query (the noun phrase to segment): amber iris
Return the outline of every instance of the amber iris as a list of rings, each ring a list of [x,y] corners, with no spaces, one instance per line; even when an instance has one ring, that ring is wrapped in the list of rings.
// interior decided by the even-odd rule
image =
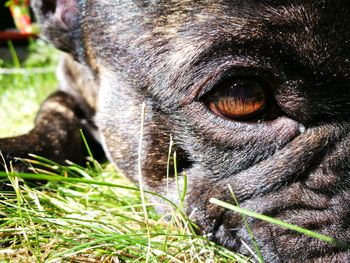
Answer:
[[[209,108],[216,114],[222,116],[232,119],[239,120],[248,120],[254,118],[258,116],[264,111],[266,105],[266,100],[265,91],[263,87],[258,81],[252,80],[232,80],[230,81],[226,81],[220,84],[218,88],[209,96],[208,101]]]

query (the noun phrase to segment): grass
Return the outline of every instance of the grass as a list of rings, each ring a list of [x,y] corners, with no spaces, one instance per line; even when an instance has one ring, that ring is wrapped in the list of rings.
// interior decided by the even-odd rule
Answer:
[[[142,171],[139,171],[139,186],[135,186],[114,170],[110,164],[99,165],[90,155],[86,168],[70,163],[62,166],[39,156],[32,156],[31,160],[24,160],[30,165],[36,167],[34,174],[0,173],[0,180],[12,185],[15,191],[0,191],[0,261],[11,262],[222,262],[250,262],[253,258],[263,262],[258,246],[254,241],[251,258],[245,258],[213,243],[195,233],[194,226],[184,212],[182,204],[186,190],[186,182],[184,189],[179,189],[179,206],[154,193],[142,189]],[[12,62],[0,61],[0,137],[16,135],[27,131],[32,127],[35,114],[41,102],[57,85],[52,66],[57,62],[57,52],[39,41],[30,47],[30,55],[24,62],[18,59],[14,48],[10,45],[13,56]],[[241,208],[238,203],[233,205],[212,198],[212,203],[242,214],[245,221],[246,216],[253,217],[335,244],[337,241],[329,237]],[[154,207],[161,205],[148,202],[150,195],[155,195],[162,199],[169,212],[165,215],[156,214]],[[176,156],[169,148],[169,162],[173,158],[176,172]],[[46,184],[40,186],[31,184],[30,181],[47,180]],[[254,240],[249,224],[245,222],[248,230]],[[45,73],[37,73],[38,68],[44,69]]]
[[[86,169],[73,165],[62,167],[57,165],[55,176],[51,173],[8,175],[16,191],[0,193],[0,214],[2,218],[2,224],[0,228],[1,243],[12,245],[0,251],[0,258],[10,261],[43,262],[56,262],[60,260],[65,260],[72,262],[147,262],[181,262],[223,262],[247,262],[243,258],[229,251],[210,242],[204,238],[193,233],[191,223],[181,209],[168,202],[170,214],[159,216],[153,209],[154,204],[142,200],[139,188],[126,184],[124,178],[119,175],[109,166],[101,167],[91,162],[91,169]],[[50,182],[40,187],[33,188],[25,184],[20,184],[21,178],[32,179],[48,179]],[[53,166],[52,162],[40,159],[41,166]],[[142,207],[146,207],[147,222]],[[147,196],[153,193],[145,192]],[[147,234],[148,227],[150,235]]]

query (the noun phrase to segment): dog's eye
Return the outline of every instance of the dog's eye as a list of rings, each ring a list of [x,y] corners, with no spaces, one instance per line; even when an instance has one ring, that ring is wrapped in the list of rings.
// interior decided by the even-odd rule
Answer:
[[[266,96],[264,87],[259,81],[253,80],[236,80],[223,81],[206,99],[209,109],[215,114],[226,117],[230,119],[244,121],[253,119],[259,117],[264,112],[266,105]]]

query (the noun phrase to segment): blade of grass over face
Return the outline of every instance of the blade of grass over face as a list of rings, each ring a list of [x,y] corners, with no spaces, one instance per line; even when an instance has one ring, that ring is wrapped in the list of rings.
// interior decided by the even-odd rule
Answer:
[[[144,122],[146,111],[146,104],[142,103],[141,119],[139,140],[138,155],[138,177],[140,193],[144,217],[144,221],[146,226],[148,242],[147,246],[146,263],[148,263],[150,259],[151,253],[151,240],[150,227],[148,223],[149,222],[149,218],[147,209],[146,205],[144,187],[142,173],[142,146],[143,138],[144,126]]]
[[[259,262],[259,263],[263,263],[264,261],[263,257],[256,241],[253,234],[251,227],[250,227],[245,214],[242,214],[243,221],[246,228],[251,239],[255,250],[257,255],[256,256],[256,257]],[[234,201],[237,207],[240,208],[238,201],[231,186],[232,185],[228,185],[229,190]],[[252,254],[255,256],[253,253]],[[252,252],[254,252],[253,250]]]
[[[213,198],[209,201],[214,204],[247,216],[253,217],[273,224],[281,226],[281,227],[289,229],[302,234],[321,240],[328,243],[350,248],[350,244],[345,244],[336,240],[336,239],[307,229],[294,225],[288,223],[274,218],[245,209],[219,200],[214,198]]]

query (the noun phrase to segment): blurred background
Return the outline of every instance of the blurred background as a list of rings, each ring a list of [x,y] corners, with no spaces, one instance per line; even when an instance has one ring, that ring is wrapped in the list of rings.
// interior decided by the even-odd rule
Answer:
[[[0,15],[1,19],[0,28],[0,45],[3,46],[9,41],[12,41],[19,45],[25,46],[29,43],[30,39],[36,38],[39,32],[39,28],[35,22],[35,19],[32,11],[30,8],[30,4],[29,0],[8,0],[0,4]],[[7,58],[7,54],[2,52],[2,57]]]
[[[35,115],[39,108],[40,103],[56,88],[55,67],[59,54],[56,50],[39,38],[39,28],[35,21],[29,0],[18,0],[0,1],[0,88],[0,137],[7,137],[22,134],[28,131],[32,128]]]

